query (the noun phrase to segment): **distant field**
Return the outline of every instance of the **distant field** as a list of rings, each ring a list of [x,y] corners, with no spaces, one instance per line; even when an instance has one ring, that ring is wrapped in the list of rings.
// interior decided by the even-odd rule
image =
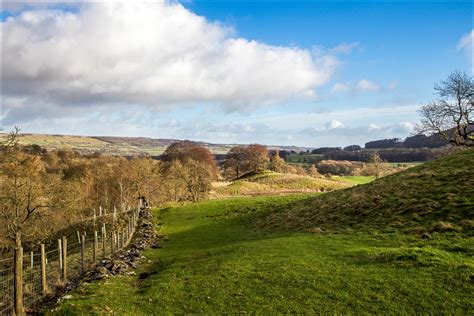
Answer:
[[[422,164],[426,162],[417,161],[412,162],[393,162],[387,163],[393,166],[395,166],[408,167],[406,168],[413,167]]]
[[[285,162],[292,164],[298,165],[309,166],[313,164],[317,164],[319,161],[323,160],[323,155],[313,154],[309,154],[306,153],[302,154],[288,154],[285,158]]]
[[[70,149],[85,153],[90,153],[99,152],[104,154],[117,155],[137,155],[144,154],[154,156],[162,154],[168,146],[174,140],[165,140],[141,138],[115,137],[96,137],[80,136],[58,135],[32,134],[22,134],[19,138],[20,144],[27,145],[31,145],[36,144],[48,150]],[[226,153],[231,147],[231,145],[205,144],[213,153],[218,154]],[[0,134],[0,140],[5,138],[6,134]]]
[[[347,182],[356,185],[361,184],[365,184],[371,182],[375,180],[375,176],[332,176],[332,179],[336,180],[341,181]]]
[[[110,313],[127,315],[178,314],[348,314],[470,314],[474,311],[472,278],[474,274],[473,243],[469,240],[450,235],[441,235],[429,240],[397,233],[372,233],[366,232],[333,234],[288,232],[284,233],[264,232],[255,228],[253,220],[256,215],[284,211],[296,203],[304,205],[307,198],[318,199],[304,194],[278,197],[238,198],[203,202],[181,207],[155,210],[160,230],[169,240],[163,243],[163,249],[147,250],[145,262],[135,275],[114,277],[104,281],[86,284],[71,293],[71,298],[63,301],[51,314],[69,315]]]
[[[281,194],[293,193],[316,192],[326,192],[348,187],[347,181],[341,181],[315,178],[308,176],[303,176],[291,174],[285,174],[270,172],[266,172],[261,174],[255,175],[248,178],[237,180],[233,182],[225,184],[219,184],[215,186],[212,195],[215,197],[220,197],[246,195],[258,195]]]
[[[144,154],[154,156],[161,155],[170,144],[180,140],[172,139],[160,139],[141,137],[135,137],[81,136],[59,135],[37,134],[21,134],[19,138],[20,144],[27,145],[31,145],[36,144],[48,150],[69,149],[78,151],[84,153],[92,153],[97,152],[110,155],[137,155]],[[226,154],[236,144],[216,144],[204,142],[196,142],[207,148],[214,154]],[[306,150],[306,148],[293,146],[268,146],[269,149],[288,150]],[[6,138],[6,133],[0,133],[0,141]]]

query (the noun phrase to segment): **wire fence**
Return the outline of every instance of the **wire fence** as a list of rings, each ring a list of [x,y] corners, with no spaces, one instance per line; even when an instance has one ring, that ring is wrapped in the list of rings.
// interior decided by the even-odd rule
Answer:
[[[22,248],[16,249],[14,258],[0,259],[0,315],[11,315],[20,310],[33,310],[46,297],[52,295],[65,287],[68,282],[79,280],[85,273],[93,268],[101,260],[113,254],[127,246],[133,236],[138,219],[138,209],[126,212],[114,212],[110,214],[103,214],[89,218],[74,227],[66,231],[65,235],[55,241],[51,240],[47,243],[40,244],[29,252],[24,254]]]

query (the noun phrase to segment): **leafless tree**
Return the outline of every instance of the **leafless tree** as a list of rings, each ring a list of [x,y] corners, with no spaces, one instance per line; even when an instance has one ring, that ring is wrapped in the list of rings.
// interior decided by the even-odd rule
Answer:
[[[435,86],[436,93],[440,99],[421,106],[420,112],[421,116],[421,121],[416,130],[421,133],[433,134],[437,134],[454,146],[474,147],[474,122],[473,117],[474,113],[474,82],[473,78],[465,73],[457,71],[450,73],[448,78]]]

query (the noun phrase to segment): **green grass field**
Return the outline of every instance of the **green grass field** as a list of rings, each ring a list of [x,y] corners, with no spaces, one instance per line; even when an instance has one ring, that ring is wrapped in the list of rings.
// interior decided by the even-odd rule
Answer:
[[[342,181],[347,182],[354,185],[364,184],[369,183],[375,180],[375,176],[332,176],[332,179],[339,181]]]
[[[161,232],[168,238],[161,250],[149,250],[145,254],[149,262],[140,268],[140,273],[146,272],[147,277],[123,276],[89,284],[71,293],[73,299],[65,300],[53,313],[69,315],[113,312],[119,314],[149,315],[153,314],[216,313],[261,313],[265,314],[284,313],[348,313],[352,314],[369,313],[410,314],[429,313],[470,314],[474,309],[473,296],[474,261],[472,257],[474,247],[472,240],[453,235],[441,235],[430,240],[421,239],[411,235],[375,233],[329,234],[291,233],[261,233],[252,223],[253,215],[283,210],[296,201],[305,201],[309,196],[295,195],[278,197],[236,198],[223,201],[209,201],[186,206],[155,211]]]
[[[299,165],[304,167],[308,167],[319,162],[324,159],[323,155],[317,154],[311,154],[305,153],[303,154],[288,154],[285,158],[285,162],[289,164]]]
[[[68,315],[115,313],[128,315],[253,313],[260,314],[300,313],[305,314],[442,314],[471,315],[474,311],[474,187],[472,169],[474,162],[474,150],[469,150],[358,186],[323,194],[247,197],[208,201],[155,211],[158,230],[166,236],[162,249],[145,251],[146,259],[135,276],[122,276],[84,285],[71,293],[72,298],[62,302],[52,313]]]

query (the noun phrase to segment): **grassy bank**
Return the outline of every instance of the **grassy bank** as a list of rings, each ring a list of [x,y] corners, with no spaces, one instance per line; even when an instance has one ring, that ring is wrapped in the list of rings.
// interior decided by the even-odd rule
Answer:
[[[326,192],[340,189],[348,187],[354,183],[336,179],[328,179],[316,178],[308,176],[270,172],[265,172],[224,184],[220,183],[219,185],[214,187],[212,194],[214,198],[233,196],[248,196],[284,194],[293,193]]]
[[[54,312],[60,314],[74,314],[107,313],[148,315],[174,313],[237,313],[260,312],[265,314],[276,313],[432,313],[469,314],[474,310],[472,300],[474,268],[472,239],[457,234],[443,234],[430,239],[396,233],[370,233],[316,234],[292,232],[276,233],[264,233],[254,227],[253,220],[256,215],[283,211],[294,203],[306,201],[313,196],[303,195],[274,197],[240,198],[204,202],[181,207],[162,209],[155,212],[160,229],[168,240],[164,242],[163,249],[147,251],[145,255],[150,262],[140,267],[141,276],[122,276],[84,286],[72,293],[72,298],[64,301]]]
[[[417,235],[449,232],[467,234],[472,236],[474,232],[474,150],[467,150],[462,152],[434,161],[408,169],[402,172],[378,179],[365,185],[361,185],[323,195],[317,198],[311,198],[301,202],[295,202],[283,212],[273,212],[259,219],[261,227],[272,231],[276,229],[295,231],[319,229],[330,232],[380,230],[387,232],[399,232],[412,233]]]

